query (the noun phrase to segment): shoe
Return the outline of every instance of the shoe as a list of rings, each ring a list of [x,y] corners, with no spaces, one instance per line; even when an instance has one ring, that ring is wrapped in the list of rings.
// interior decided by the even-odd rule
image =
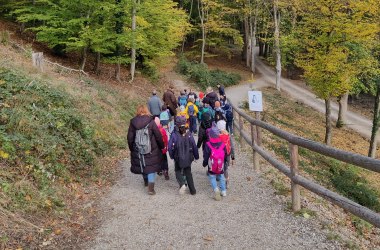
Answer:
[[[161,176],[162,175],[162,171],[157,172],[158,175]]]
[[[218,188],[217,187],[214,191],[215,194],[213,195],[215,195],[214,198],[216,201],[220,201],[221,199],[221,194]]]
[[[186,185],[182,185],[180,189],[179,188],[179,193],[180,195],[184,195],[186,191],[187,188]]]
[[[154,189],[154,183],[148,183],[148,194],[151,195],[155,195],[156,193]]]
[[[165,170],[164,172],[163,170],[163,174],[165,178],[165,180],[169,180],[169,175],[167,170]]]
[[[226,197],[226,191],[221,191],[221,195],[222,197]]]

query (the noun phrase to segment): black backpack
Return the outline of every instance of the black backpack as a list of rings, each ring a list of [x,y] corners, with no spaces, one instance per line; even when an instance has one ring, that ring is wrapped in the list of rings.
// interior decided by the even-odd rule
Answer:
[[[191,137],[191,133],[187,132],[183,135],[176,131],[177,140],[174,146],[175,153],[174,155],[174,159],[178,164],[180,168],[185,168],[190,167],[194,159],[194,156],[192,147],[190,139]]]
[[[201,125],[206,129],[211,127],[212,123],[212,117],[210,112],[204,112],[206,113],[202,113],[201,120]]]

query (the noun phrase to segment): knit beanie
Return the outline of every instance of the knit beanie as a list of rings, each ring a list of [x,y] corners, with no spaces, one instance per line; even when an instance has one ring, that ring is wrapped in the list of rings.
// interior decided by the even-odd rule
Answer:
[[[218,131],[226,130],[226,121],[224,120],[219,120],[217,123],[217,128],[220,130]]]
[[[177,116],[175,119],[175,125],[178,127],[182,126],[186,124],[186,118],[183,116]]]
[[[209,130],[209,134],[210,138],[218,138],[220,134],[218,129],[215,125],[214,123],[213,125]]]

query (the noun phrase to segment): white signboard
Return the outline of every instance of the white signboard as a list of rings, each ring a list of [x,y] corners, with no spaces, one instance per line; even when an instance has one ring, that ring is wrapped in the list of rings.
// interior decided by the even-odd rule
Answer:
[[[251,111],[255,111],[262,112],[263,110],[262,96],[262,92],[260,91],[248,91],[248,95],[249,109]]]

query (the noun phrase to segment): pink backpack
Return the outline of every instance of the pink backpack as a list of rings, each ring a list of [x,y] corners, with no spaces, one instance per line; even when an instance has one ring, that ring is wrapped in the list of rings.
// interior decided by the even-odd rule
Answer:
[[[219,174],[223,173],[224,169],[224,161],[225,155],[224,150],[225,144],[221,144],[218,148],[213,147],[210,142],[207,142],[207,144],[211,150],[211,154],[208,163],[211,168],[211,172],[212,172],[215,174]]]

